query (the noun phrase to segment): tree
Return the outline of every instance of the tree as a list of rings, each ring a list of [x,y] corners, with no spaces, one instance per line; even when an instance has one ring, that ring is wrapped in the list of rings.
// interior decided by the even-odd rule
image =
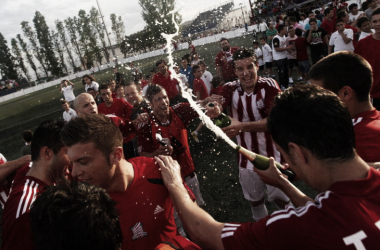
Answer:
[[[124,36],[125,36],[125,27],[121,17],[120,15],[117,19],[117,17],[115,14],[111,14],[110,17],[112,24],[111,28],[115,36],[117,44],[121,44],[122,41]]]
[[[0,69],[3,74],[9,79],[16,79],[18,78],[17,67],[16,65],[14,56],[10,53],[10,49],[8,47],[6,39],[3,36],[1,32],[0,35]]]
[[[76,54],[77,54],[80,59],[81,63],[82,63],[83,67],[86,67],[85,62],[80,49],[79,42],[79,38],[77,34],[77,22],[78,22],[76,17],[72,18],[69,17],[68,19],[64,20],[66,29],[67,29],[70,37],[70,39],[72,46],[74,46]]]
[[[25,21],[24,20],[21,24],[21,27],[23,31],[25,36],[29,39],[31,45],[31,49],[33,52],[35,56],[40,63],[42,68],[45,73],[45,76],[48,76],[48,71],[46,65],[48,64],[45,62],[45,58],[41,52],[39,47],[38,44],[36,33],[33,30],[29,25],[29,23]]]
[[[39,75],[37,71],[37,68],[33,60],[33,58],[32,54],[28,48],[28,46],[22,39],[20,34],[16,34],[18,35],[16,36],[19,42],[22,49],[26,55],[27,60],[30,66],[33,70],[35,73],[37,79],[39,79]]]
[[[98,11],[95,7],[92,7],[90,11],[90,20],[93,27],[96,31],[101,43],[103,53],[105,58],[108,63],[110,62],[109,57],[110,59],[110,54],[108,49],[107,48],[104,29],[102,22],[101,23],[100,18],[101,18]],[[97,58],[99,58],[98,55]]]
[[[97,44],[96,33],[90,22],[90,17],[86,13],[84,10],[80,10],[78,14],[78,19],[76,24],[77,30],[80,35],[80,43],[82,48],[84,52],[84,55],[87,61],[85,66],[90,69],[93,65],[93,63],[96,58]]]
[[[51,34],[49,31],[49,28],[46,23],[44,16],[38,11],[36,11],[33,20],[37,38],[39,42],[41,54],[45,57],[44,60],[47,64],[48,66],[48,70],[51,71],[52,75],[58,76],[60,74],[61,68],[59,67],[59,63],[54,51],[53,46],[53,44]]]
[[[66,36],[66,34],[64,26],[62,21],[57,20],[55,21],[57,32],[60,38],[60,41],[65,48],[67,55],[68,53],[69,63],[74,71],[75,73],[76,71],[76,65],[71,51],[72,49],[70,46],[70,44]]]
[[[51,34],[52,42],[56,52],[58,53],[59,57],[59,67],[65,69],[66,73],[68,73],[68,69],[65,62],[64,56],[64,52],[60,42],[59,35],[56,31],[55,33],[52,29]],[[58,75],[60,75],[61,72],[60,71]]]
[[[22,56],[22,53],[19,47],[16,39],[14,38],[11,39],[12,51],[15,56],[16,56],[16,60],[18,68],[22,71],[28,80],[29,81],[30,81],[30,77],[28,71],[28,70],[25,65],[24,60]]]
[[[139,0],[139,3],[142,8],[142,16],[147,25],[147,30],[150,30],[152,35],[154,39],[155,44],[162,43],[164,40],[160,33],[171,34],[176,33],[176,29],[172,19],[172,15],[168,13],[174,9],[175,5],[175,0]],[[181,23],[182,19],[181,15],[177,12],[175,12],[174,20],[177,24]]]

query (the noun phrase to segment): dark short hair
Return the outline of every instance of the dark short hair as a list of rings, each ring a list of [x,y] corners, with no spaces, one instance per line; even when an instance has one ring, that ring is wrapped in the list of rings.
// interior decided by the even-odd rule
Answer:
[[[99,90],[100,93],[100,90],[105,90],[110,89],[110,85],[108,84],[103,84],[105,83],[101,84],[100,83]]]
[[[61,106],[63,104],[67,104],[69,102],[67,100],[63,99],[61,101]]]
[[[375,14],[376,15],[380,14],[380,7],[376,8],[372,13],[372,18]]]
[[[85,85],[86,85],[85,80],[84,82],[84,78],[89,78],[90,80],[95,82],[95,80],[94,76],[87,74],[86,74],[82,76],[82,84]]]
[[[354,8],[359,6],[355,3],[351,3],[353,4],[350,4],[348,8],[350,12],[351,10],[352,12],[353,7]]]
[[[61,133],[64,143],[69,147],[79,143],[85,144],[88,143],[93,143],[96,149],[102,152],[102,153],[110,165],[109,155],[118,147],[123,147],[123,137],[121,133],[119,128],[114,124],[112,120],[105,116],[101,114],[84,114],[86,115],[76,117],[72,119],[66,124]]]
[[[338,11],[336,15],[338,20],[340,19],[344,19],[342,18],[346,17],[347,14],[345,10],[342,10]]]
[[[345,86],[351,87],[354,91],[358,102],[369,101],[369,94],[372,84],[372,70],[370,65],[364,58],[357,54],[345,51],[341,51],[332,54],[322,59],[312,67],[309,73],[310,79],[322,81],[325,88],[330,90],[335,93],[336,93]]]
[[[226,41],[229,42],[229,40],[227,38],[224,37],[220,38],[219,43],[219,45],[222,41]]]
[[[205,61],[201,60],[198,62],[198,65],[206,65]]]
[[[259,44],[257,40],[255,40],[251,43],[254,44],[258,45]]]
[[[124,85],[119,84],[118,83],[115,87],[115,92],[119,89],[125,86],[122,86]]]
[[[298,28],[295,29],[295,35],[296,33],[297,37],[301,37],[302,35],[302,30]]]
[[[250,49],[243,48],[239,48],[238,51],[237,49],[233,55],[233,64],[235,68],[235,61],[247,58],[252,58],[255,64],[256,62],[257,64],[257,58],[254,52]]]
[[[306,15],[302,13],[303,14],[298,15],[301,17],[301,16],[306,17]]]
[[[268,127],[271,133],[273,140],[287,153],[289,153],[289,143],[294,143],[307,149],[319,160],[336,161],[343,161],[351,159],[355,156],[355,138],[353,124],[349,113],[337,96],[332,92],[315,85],[297,85],[288,89],[281,93],[275,98],[273,107],[268,118]]]
[[[329,14],[332,10],[330,8],[326,8],[324,11],[324,14],[325,16]]]
[[[38,195],[36,199],[33,203],[30,210],[30,224],[32,231],[33,238],[37,248],[41,250],[81,250],[104,249],[117,250],[121,247],[122,241],[122,232],[120,227],[119,216],[115,206],[116,202],[109,196],[105,190],[99,187],[82,182],[73,181],[70,183],[66,182],[53,186],[47,187],[45,191]]]
[[[27,143],[31,142],[33,136],[33,132],[30,130],[24,130],[21,134],[22,137],[24,141],[29,142]]]
[[[164,63],[162,64],[167,65],[167,61],[164,59],[158,59],[160,60],[156,61],[156,64],[155,64],[157,68],[160,64]]]
[[[286,26],[284,24],[280,24],[277,29],[278,33],[280,33]]]
[[[212,86],[215,88],[219,86],[223,79],[219,76],[215,76],[211,81]]]
[[[293,26],[289,26],[288,29],[288,31],[292,29],[294,29],[294,27]]]
[[[312,21],[313,22],[317,23],[317,19],[315,18],[310,18],[309,21],[309,25]]]
[[[368,0],[366,1],[369,5],[370,4],[375,0]]]
[[[342,22],[345,23],[343,19],[337,19],[336,23],[334,24],[337,25],[337,24]]]
[[[266,41],[267,40],[263,37],[261,37],[260,40],[262,40]]]
[[[315,10],[315,14],[320,14],[320,11],[319,10]]]
[[[93,88],[88,88],[87,90],[87,94],[89,91],[95,91],[95,89]]]
[[[34,132],[31,143],[31,160],[36,162],[39,158],[40,152],[43,147],[47,147],[52,150],[54,154],[58,154],[61,148],[65,146],[62,140],[61,134],[60,134],[65,122],[60,120],[49,120],[40,124],[38,128]]]
[[[201,67],[198,65],[194,65],[192,68],[192,72],[193,74],[197,72],[196,71]]]
[[[148,101],[152,103],[153,99],[154,96],[164,90],[166,90],[160,85],[156,84],[153,84],[149,85],[146,91],[146,97]]]
[[[139,91],[141,91],[141,89],[140,84],[139,84],[135,82],[127,82],[125,85],[125,87],[132,86],[133,85],[137,87],[135,88]]]
[[[369,18],[366,16],[364,16],[357,19],[357,25],[360,29],[365,22],[370,22]]]
[[[289,22],[297,22],[297,20],[295,16],[290,16],[289,18]]]

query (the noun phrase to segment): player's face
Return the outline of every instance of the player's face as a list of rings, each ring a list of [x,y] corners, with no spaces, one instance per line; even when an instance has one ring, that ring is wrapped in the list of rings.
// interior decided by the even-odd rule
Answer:
[[[358,9],[359,8],[356,7],[352,8],[351,12],[354,16],[355,15],[358,13]]]
[[[257,77],[258,63],[255,63],[252,57],[248,58],[245,58],[240,60],[236,60],[235,63],[235,73],[238,77],[242,86],[245,91],[250,92],[254,90],[255,85],[257,81]]]
[[[169,115],[169,100],[165,90],[162,90],[162,91],[153,96],[153,98],[151,104],[153,112],[154,115],[162,117],[165,117]]]
[[[96,149],[94,143],[90,142],[85,144],[79,143],[72,146],[68,148],[68,156],[72,164],[72,175],[80,181],[85,181],[89,183],[103,188],[107,188],[109,186],[114,173],[115,166],[108,163],[106,158],[100,150]]]
[[[289,36],[294,37],[295,34],[295,30],[293,29],[289,29],[288,34],[289,32]]]
[[[230,46],[229,42],[230,41],[224,40],[220,42],[220,45],[223,50],[229,50],[230,48]]]
[[[202,72],[203,74],[206,70],[206,65],[203,63],[199,65]]]
[[[116,95],[117,93],[118,98],[122,98],[126,95],[124,93],[124,88],[123,87],[119,87],[117,90]]]
[[[167,67],[164,63],[160,63],[162,64],[159,64],[157,68],[160,73],[162,74],[166,74],[167,68]]]
[[[369,21],[367,21],[363,23],[361,27],[361,30],[365,32],[369,33],[371,29],[371,26]]]
[[[109,88],[107,89],[102,89],[100,90],[101,98],[102,98],[104,102],[108,103],[112,103],[113,102],[111,90]]]
[[[63,84],[64,87],[67,87],[67,81],[64,81]]]
[[[55,179],[53,180],[58,180],[64,178],[68,178],[69,174],[70,161],[67,154],[67,147],[65,146],[63,147],[62,147],[58,153],[53,155],[52,161],[50,169],[51,171],[51,176]]]
[[[264,41],[266,40],[262,39],[261,38],[260,43],[264,46],[266,42]]]
[[[98,112],[97,106],[95,101],[92,95],[88,94],[83,94],[79,96],[78,97],[78,101],[76,106],[76,110],[78,114],[78,115],[85,114],[97,114]]]
[[[371,21],[373,30],[374,29],[375,29],[375,33],[380,34],[380,14],[376,14],[378,15],[373,15]]]
[[[112,91],[113,90],[114,92],[116,85],[117,84],[113,81],[112,80],[109,84],[109,85]]]
[[[69,111],[69,104],[68,103],[64,103],[63,105],[62,103],[62,108],[67,111],[68,109]]]
[[[127,100],[127,102],[133,106],[137,106],[142,101],[142,97],[140,93],[135,85],[125,86],[125,96]]]
[[[253,44],[253,46],[256,50],[258,48],[258,44]]]
[[[194,75],[196,78],[200,78],[202,75],[202,71],[199,67],[194,74]]]
[[[188,64],[187,60],[182,60],[181,63],[183,69],[187,69]]]

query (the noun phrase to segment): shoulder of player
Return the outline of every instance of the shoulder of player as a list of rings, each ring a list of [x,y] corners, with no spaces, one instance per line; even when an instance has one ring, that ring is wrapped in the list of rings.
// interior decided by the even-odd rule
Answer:
[[[267,89],[268,88],[273,88],[279,90],[278,84],[277,83],[274,79],[265,77],[258,77],[258,79],[257,83],[258,87]]]
[[[136,176],[140,179],[144,178],[144,179],[150,181],[147,179],[152,178],[157,178],[162,179],[161,174],[159,170],[158,164],[156,164],[156,162],[154,158],[150,157],[140,156],[141,157],[136,157],[128,160],[132,165],[134,169],[135,173],[135,178]]]

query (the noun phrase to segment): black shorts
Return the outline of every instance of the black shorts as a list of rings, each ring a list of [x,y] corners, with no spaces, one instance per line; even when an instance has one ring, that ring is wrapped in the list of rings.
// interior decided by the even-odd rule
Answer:
[[[292,69],[296,66],[297,68],[298,64],[298,63],[297,59],[288,59],[288,68]]]
[[[272,62],[266,62],[265,65],[266,68],[268,69],[272,68]]]
[[[262,66],[259,66],[259,70],[264,70],[264,65],[260,65]]]

